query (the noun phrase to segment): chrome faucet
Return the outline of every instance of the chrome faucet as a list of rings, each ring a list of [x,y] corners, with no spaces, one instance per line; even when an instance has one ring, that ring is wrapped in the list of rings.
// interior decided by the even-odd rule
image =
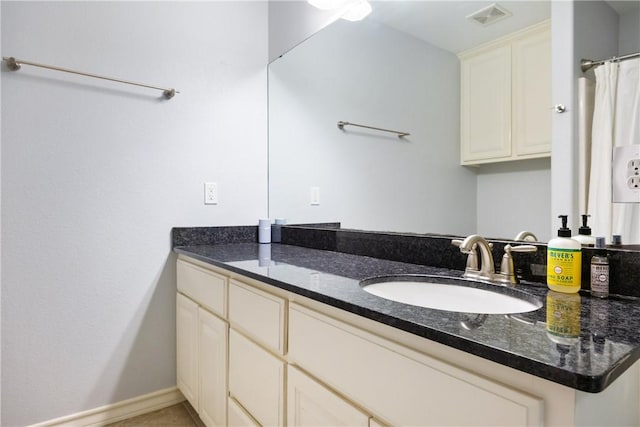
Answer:
[[[462,240],[452,240],[452,244],[460,247],[460,251],[469,255],[466,268],[463,277],[478,280],[488,281],[495,284],[514,286],[517,282],[512,256],[511,252],[534,252],[538,249],[532,245],[526,245],[512,246],[508,243],[504,248],[505,252],[502,259],[500,272],[496,274],[492,250],[492,244],[480,235],[471,235]],[[478,270],[478,249],[480,257],[480,267]]]

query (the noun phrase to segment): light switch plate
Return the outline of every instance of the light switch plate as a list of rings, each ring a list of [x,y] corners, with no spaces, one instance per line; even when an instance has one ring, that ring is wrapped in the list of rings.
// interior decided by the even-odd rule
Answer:
[[[317,206],[315,205],[320,205],[320,188],[318,187],[311,187],[310,190],[310,205]]]
[[[204,187],[204,204],[218,204],[218,190],[217,183],[211,182],[205,182]]]

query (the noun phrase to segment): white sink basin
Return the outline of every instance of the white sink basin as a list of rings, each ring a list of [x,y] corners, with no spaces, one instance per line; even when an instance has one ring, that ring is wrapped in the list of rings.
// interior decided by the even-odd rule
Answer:
[[[448,311],[468,313],[493,314],[513,314],[534,311],[542,307],[542,302],[534,297],[516,289],[453,278],[432,276],[389,276],[369,279],[362,281],[361,286],[367,292],[386,299],[416,306]]]

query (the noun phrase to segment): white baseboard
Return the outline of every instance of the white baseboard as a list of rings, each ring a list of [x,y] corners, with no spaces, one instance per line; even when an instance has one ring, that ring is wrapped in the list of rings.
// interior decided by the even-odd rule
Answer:
[[[185,399],[181,392],[175,386],[123,401],[55,419],[32,425],[31,427],[97,427],[116,422],[167,407],[184,401]]]

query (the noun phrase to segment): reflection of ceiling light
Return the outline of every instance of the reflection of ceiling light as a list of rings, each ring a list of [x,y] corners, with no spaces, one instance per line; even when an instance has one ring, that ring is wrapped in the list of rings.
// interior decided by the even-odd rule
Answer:
[[[372,9],[370,3],[366,0],[307,0],[310,5],[322,10],[332,10],[343,9],[344,11],[341,16],[341,18],[351,21],[358,21],[363,19],[371,13]]]
[[[372,9],[371,5],[367,0],[362,0],[352,4],[340,18],[350,21],[359,21],[363,19],[371,13]]]
[[[337,9],[349,3],[349,0],[308,0],[309,4],[319,9],[324,10],[328,10]]]

